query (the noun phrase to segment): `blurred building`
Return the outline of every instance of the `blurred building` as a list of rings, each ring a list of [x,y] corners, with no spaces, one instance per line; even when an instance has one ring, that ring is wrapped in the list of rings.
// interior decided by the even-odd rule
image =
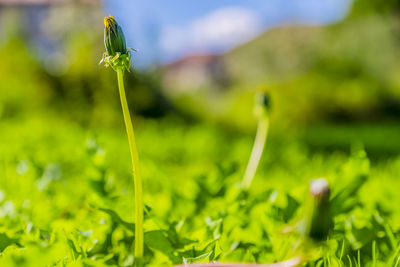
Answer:
[[[230,80],[224,60],[222,55],[208,54],[196,54],[194,55],[190,55],[171,63],[164,65],[163,70],[164,75],[163,84],[169,93],[176,94],[205,88],[216,87],[221,87],[228,84]]]

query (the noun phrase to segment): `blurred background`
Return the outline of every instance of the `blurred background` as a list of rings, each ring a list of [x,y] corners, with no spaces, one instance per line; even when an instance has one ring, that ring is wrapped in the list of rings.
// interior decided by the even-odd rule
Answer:
[[[266,86],[272,95],[272,136],[277,140],[298,139],[311,149],[347,149],[355,142],[361,142],[372,155],[384,156],[398,152],[400,144],[395,142],[400,134],[400,64],[398,60],[400,38],[399,1],[304,0],[210,1],[193,2],[149,0],[145,1],[101,0],[0,0],[0,121],[13,122],[19,125],[35,120],[53,128],[62,123],[71,123],[82,129],[123,129],[117,93],[115,72],[98,64],[103,52],[103,16],[112,14],[123,27],[129,46],[139,50],[133,54],[133,72],[126,75],[130,105],[140,120],[144,118],[165,121],[167,126],[202,124],[213,125],[224,131],[252,135],[257,124],[253,114],[254,92],[261,86]]]

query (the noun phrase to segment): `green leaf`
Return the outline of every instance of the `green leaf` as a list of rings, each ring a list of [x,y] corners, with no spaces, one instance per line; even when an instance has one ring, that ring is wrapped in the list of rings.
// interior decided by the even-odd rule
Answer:
[[[134,233],[135,225],[134,223],[131,223],[124,220],[113,210],[104,208],[99,208],[97,209],[106,213],[112,218],[113,222],[118,223],[116,224],[121,225],[131,232]]]
[[[14,245],[20,246],[22,245],[18,244],[19,239],[14,238],[10,238],[4,233],[0,233],[0,252],[3,252],[5,248],[9,247],[7,246]]]
[[[179,263],[180,259],[175,255],[174,254],[174,249],[172,245],[167,236],[168,232],[164,230],[152,230],[154,231],[149,231],[144,233],[144,241],[147,246],[152,249],[160,252],[169,257],[174,264]]]

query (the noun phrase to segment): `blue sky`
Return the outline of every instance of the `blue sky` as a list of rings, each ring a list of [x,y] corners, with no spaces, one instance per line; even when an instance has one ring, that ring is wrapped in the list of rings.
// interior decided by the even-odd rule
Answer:
[[[171,61],[190,53],[220,53],[225,52],[240,44],[248,41],[270,28],[285,24],[325,24],[334,22],[344,17],[351,6],[351,0],[200,0],[196,1],[172,0],[106,0],[104,7],[105,14],[113,14],[124,29],[128,41],[128,45],[139,50],[135,57],[136,65],[145,66],[155,62],[166,62]]]

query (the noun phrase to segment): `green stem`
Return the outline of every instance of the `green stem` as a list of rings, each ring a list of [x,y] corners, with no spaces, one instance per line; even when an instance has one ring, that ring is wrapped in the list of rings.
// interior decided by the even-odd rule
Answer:
[[[257,131],[254,144],[248,164],[242,181],[242,188],[247,189],[250,187],[260,161],[264,148],[268,132],[269,125],[269,121],[268,116],[264,116],[259,119]]]
[[[124,118],[127,133],[132,161],[132,170],[134,179],[135,193],[135,259],[140,267],[143,256],[143,245],[144,241],[143,234],[143,214],[144,216],[143,207],[142,180],[140,170],[139,157],[135,140],[134,131],[126,97],[123,78],[124,70],[122,69],[118,69],[117,72],[119,91],[120,97]]]

